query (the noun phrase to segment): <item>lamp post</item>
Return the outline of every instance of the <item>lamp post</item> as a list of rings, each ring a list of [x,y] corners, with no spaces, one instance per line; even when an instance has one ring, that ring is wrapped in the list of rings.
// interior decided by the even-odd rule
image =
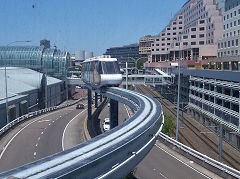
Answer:
[[[178,44],[179,46],[179,51],[178,66],[178,91],[177,106],[177,119],[176,134],[176,141],[178,141],[179,131],[179,107],[180,93],[180,60],[181,56],[180,51],[180,43]]]
[[[8,97],[7,90],[8,92],[7,87],[7,60],[5,60],[5,85],[6,99],[6,104],[5,102],[6,106],[6,115],[7,123],[11,122],[9,121],[8,110],[9,110],[8,107]],[[32,42],[29,40],[25,40],[27,41],[14,41],[7,44],[6,46],[8,46],[15,43],[28,42]]]

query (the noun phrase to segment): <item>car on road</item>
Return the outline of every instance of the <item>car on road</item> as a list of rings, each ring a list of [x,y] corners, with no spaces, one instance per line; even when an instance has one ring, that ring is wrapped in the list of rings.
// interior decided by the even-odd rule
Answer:
[[[84,109],[84,104],[77,104],[76,109]]]
[[[103,127],[104,131],[106,131],[110,130],[110,119],[109,118],[105,118],[103,122]]]

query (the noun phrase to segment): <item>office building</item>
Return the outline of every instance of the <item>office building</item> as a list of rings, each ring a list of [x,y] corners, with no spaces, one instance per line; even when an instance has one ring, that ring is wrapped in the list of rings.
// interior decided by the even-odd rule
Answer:
[[[145,67],[160,67],[163,65],[170,67],[171,63],[178,60],[178,58],[187,62],[185,63],[186,67],[194,62],[198,62],[201,60],[206,60],[212,57],[217,57],[217,41],[221,38],[222,20],[221,12],[218,7],[215,1],[211,0],[188,0],[182,7],[175,15],[168,24],[158,36],[154,36],[154,41],[151,48],[151,54],[148,59],[148,63],[145,64]]]

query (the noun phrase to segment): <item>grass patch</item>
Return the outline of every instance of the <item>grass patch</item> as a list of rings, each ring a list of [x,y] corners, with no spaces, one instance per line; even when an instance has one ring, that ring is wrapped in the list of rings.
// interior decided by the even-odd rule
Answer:
[[[164,114],[164,123],[162,131],[163,133],[169,136],[172,136],[174,133],[175,128],[176,130],[176,125],[174,123],[175,118],[170,115],[169,115],[165,113]]]

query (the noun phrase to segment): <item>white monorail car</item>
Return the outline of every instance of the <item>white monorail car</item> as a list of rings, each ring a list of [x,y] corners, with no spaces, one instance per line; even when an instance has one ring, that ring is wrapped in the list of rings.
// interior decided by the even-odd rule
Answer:
[[[82,73],[83,81],[89,85],[93,88],[98,88],[108,86],[118,86],[121,84],[122,80],[122,75],[120,71],[118,63],[116,58],[97,57],[99,58],[94,58],[88,59],[83,62],[82,69]]]

